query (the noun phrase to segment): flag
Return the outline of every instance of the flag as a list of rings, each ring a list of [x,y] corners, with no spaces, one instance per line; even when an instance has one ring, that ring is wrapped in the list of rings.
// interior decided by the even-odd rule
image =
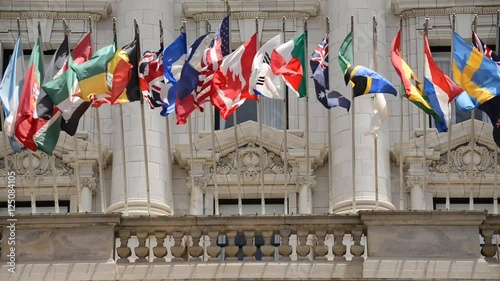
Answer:
[[[312,72],[312,77],[315,85],[316,95],[318,100],[325,108],[329,109],[333,107],[340,106],[346,108],[348,112],[350,108],[350,101],[344,97],[339,93],[335,91],[329,91],[329,66],[328,62],[329,50],[329,38],[327,34],[321,42],[316,48],[312,54],[310,58],[310,64]]]
[[[478,108],[486,113],[489,117],[493,126],[493,138],[498,147],[500,148],[500,96],[495,96],[495,97],[491,99],[480,105],[479,106]]]
[[[297,36],[273,50],[271,57],[271,68],[274,74],[281,76],[287,85],[300,97],[305,97],[307,94],[306,83],[306,79],[304,78],[304,74],[307,70],[306,66],[305,49],[305,45],[307,42],[307,33],[305,33]]]
[[[424,85],[424,90],[428,97],[430,104],[440,117],[440,120],[435,120],[436,129],[440,132],[447,132],[451,116],[451,108],[449,103],[464,90],[459,87],[446,75],[439,69],[432,56],[429,45],[428,40],[426,35],[424,35],[425,70]]]
[[[19,152],[21,151],[19,143],[14,139],[15,131],[15,126],[21,90],[23,87],[23,80],[25,72],[24,65],[24,61],[21,37],[19,35],[16,41],[15,46],[7,67],[5,70],[0,87],[0,97],[2,104],[5,120],[4,118],[3,130],[8,136],[10,145],[14,152]]]
[[[386,93],[391,94],[395,96],[397,95],[397,91],[395,87],[389,81],[379,74],[371,69],[363,66],[353,66],[349,65],[345,73],[344,78],[346,85],[350,83],[353,89],[354,97],[367,94],[374,93]]]
[[[387,103],[385,98],[383,94],[375,94],[371,96],[371,98],[373,111],[373,115],[371,120],[370,127],[366,130],[365,135],[372,135],[376,137],[383,123],[386,119],[388,115]]]
[[[220,112],[222,118],[226,120],[246,99],[256,100],[257,96],[250,93],[250,87],[249,83],[252,70],[252,63],[257,51],[256,45],[257,43],[257,32],[252,37],[245,42],[245,43],[224,59],[219,69],[214,74],[213,85],[216,92],[211,98],[212,103]]]
[[[107,83],[106,83],[108,63],[114,58],[116,49],[115,44],[112,44],[100,49],[93,55],[91,59],[81,64],[73,64],[71,67],[76,74],[80,89],[80,97],[85,101],[90,101],[96,98],[97,95],[106,94],[109,96],[110,90]]]
[[[45,79],[43,82],[43,84],[56,78],[66,71],[68,66],[67,62],[69,55],[70,51],[69,47],[68,36],[66,35],[63,41],[56,51],[52,58],[48,68],[45,74]],[[41,90],[37,101],[36,116],[47,120],[51,118],[54,109],[54,105],[43,89]]]
[[[491,59],[499,66],[500,66],[500,56],[499,56],[492,51],[478,36],[473,30],[472,33],[472,40],[473,46],[477,49],[487,57]]]
[[[175,108],[177,124],[184,125],[188,116],[196,109],[195,94],[199,81],[199,76],[202,69],[201,62],[205,50],[208,46],[208,42],[206,38],[208,34],[205,34],[196,39],[189,49],[187,56],[182,68],[180,77],[177,83],[177,93],[176,97]]]
[[[210,47],[205,50],[201,59],[201,65],[202,69],[199,74],[198,87],[196,88],[195,101],[198,106],[209,101],[211,96],[215,93],[215,89],[213,89],[213,81],[212,81],[214,72],[219,69],[220,66],[224,57],[230,53],[230,43],[229,38],[230,32],[229,28],[230,22],[230,17],[226,16],[221,23],[210,45]]]
[[[166,92],[166,97],[162,101],[163,109],[161,113],[162,116],[167,116],[175,110],[175,104],[177,92],[177,81],[179,80],[182,68],[181,62],[185,60],[185,56],[187,53],[187,49],[186,34],[182,33],[177,39],[164,49],[162,53],[163,59],[163,74],[165,83],[164,88],[162,91]]]
[[[98,107],[103,103],[108,103],[112,105],[117,104],[122,104],[140,100],[141,94],[139,83],[138,64],[138,37],[137,36],[129,43],[117,51],[114,56],[108,64],[107,69],[107,73],[105,82],[110,90],[104,97],[96,99],[91,106]]]
[[[454,79],[462,89],[463,89],[471,96],[472,102],[475,106],[483,104],[494,97],[500,94],[500,69],[495,62],[490,59],[478,50],[474,48],[455,32],[453,36],[453,42],[454,46],[453,55],[454,58],[452,67]]]
[[[391,52],[391,61],[396,71],[400,77],[404,88],[403,94],[413,103],[420,108],[426,113],[432,116],[436,120],[441,120],[439,116],[435,110],[430,106],[429,101],[423,90],[423,86],[416,75],[404,60],[401,56],[401,47],[400,43],[401,33],[401,29],[400,29],[394,39],[392,43]]]
[[[76,74],[71,67],[74,64],[80,64],[90,59],[92,52],[90,34],[87,34],[77,45],[71,54],[70,60],[66,62],[65,68],[68,69],[58,77],[53,80],[47,82],[42,85],[42,89],[46,92],[51,101],[61,112],[62,117],[61,124],[61,129],[72,136],[76,133],[79,121],[85,112],[90,107],[90,102],[84,100],[79,97],[80,91]]]
[[[352,32],[350,32],[345,38],[341,45],[339,49],[339,63],[343,74],[344,73],[345,74],[349,66],[352,65],[353,59],[353,55],[352,36]]]
[[[57,143],[59,137],[61,117],[59,110],[54,110],[53,114],[49,120],[35,117],[37,100],[40,92],[41,81],[44,81],[43,68],[43,56],[40,44],[40,36],[35,43],[32,52],[29,63],[29,67],[26,73],[20,99],[16,122],[15,135],[18,140],[27,148],[33,151],[39,149],[50,155],[51,155]]]
[[[278,34],[270,40],[263,45],[258,51],[254,59],[252,66],[252,73],[250,81],[251,88],[254,94],[262,95],[274,99],[283,99],[284,97],[280,90],[280,83],[277,76],[274,75],[271,69],[270,63],[272,51],[277,48],[280,44],[280,35]]]

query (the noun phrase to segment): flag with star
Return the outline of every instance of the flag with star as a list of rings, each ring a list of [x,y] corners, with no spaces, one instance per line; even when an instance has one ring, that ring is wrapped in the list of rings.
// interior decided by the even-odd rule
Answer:
[[[348,99],[344,97],[338,92],[329,90],[329,83],[328,79],[329,75],[328,56],[328,45],[329,39],[327,34],[311,55],[310,60],[311,69],[313,73],[312,77],[315,85],[316,95],[319,101],[324,107],[328,109],[339,106],[344,108],[349,111],[351,103]]]

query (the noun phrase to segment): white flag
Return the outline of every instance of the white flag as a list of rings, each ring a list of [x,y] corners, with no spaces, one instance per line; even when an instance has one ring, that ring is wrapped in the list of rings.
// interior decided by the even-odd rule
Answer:
[[[269,98],[276,99],[283,99],[284,95],[280,93],[280,82],[277,76],[273,75],[270,64],[272,51],[277,48],[281,44],[280,35],[278,34],[270,40],[263,45],[258,51],[253,61],[252,68],[252,73],[250,81],[250,88],[253,94],[260,94]]]
[[[388,115],[387,104],[384,95],[384,94],[379,93],[381,94],[373,94],[371,98],[374,116],[373,114],[370,126],[365,133],[365,135],[372,135],[375,137],[377,136],[378,132]]]

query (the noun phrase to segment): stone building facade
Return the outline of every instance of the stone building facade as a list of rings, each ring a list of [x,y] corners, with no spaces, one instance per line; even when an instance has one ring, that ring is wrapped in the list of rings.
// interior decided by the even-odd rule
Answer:
[[[296,98],[292,93],[288,99],[287,131],[283,132],[282,101],[262,101],[262,130],[257,121],[258,104],[249,102],[239,113],[236,131],[231,120],[223,121],[213,116],[208,105],[192,114],[190,126],[175,125],[175,117],[161,117],[158,110],[145,110],[145,127],[147,146],[147,171],[139,102],[88,110],[74,138],[62,133],[53,157],[39,152],[14,154],[2,134],[0,172],[1,280],[43,280],[304,279],[469,279],[498,280],[500,276],[499,252],[500,218],[498,211],[499,170],[498,149],[491,135],[492,125],[485,114],[477,111],[475,121],[452,106],[452,133],[437,133],[431,121],[416,107],[405,99],[386,95],[389,115],[379,132],[377,141],[365,134],[373,114],[370,96],[361,96],[354,99],[355,124],[345,109],[335,108],[328,112],[314,96],[314,85],[308,81],[309,100]],[[285,38],[289,39],[302,32],[307,21],[309,54],[326,34],[328,16],[330,24],[330,87],[350,98],[351,93],[337,64],[339,47],[351,28],[351,15],[354,20],[354,62],[368,67],[376,60],[378,71],[399,88],[400,80],[390,62],[391,42],[403,23],[403,57],[418,76],[423,77],[423,51],[422,28],[426,15],[430,21],[429,40],[438,63],[446,72],[450,71],[451,18],[456,13],[456,31],[467,39],[471,38],[471,21],[478,14],[477,34],[492,47],[496,45],[498,1],[486,0],[443,1],[377,0],[229,0],[232,15],[230,48],[235,49],[255,32],[257,17],[260,46],[280,32],[285,18]],[[46,63],[63,38],[62,19],[68,22],[72,47],[91,30],[94,51],[113,42],[113,17],[116,17],[116,34],[119,47],[133,39],[133,19],[138,20],[142,50],[158,51],[160,44],[159,18],[163,25],[165,45],[177,38],[184,18],[188,44],[204,33],[215,30],[226,13],[225,1],[215,0],[93,0],[85,1],[9,0],[0,2],[0,60],[4,70],[17,35],[17,17],[26,55],[36,40],[36,26],[40,22]],[[9,171],[16,172],[16,273],[9,272],[9,238],[12,234],[7,208]],[[373,17],[377,22],[376,53],[374,49]]]

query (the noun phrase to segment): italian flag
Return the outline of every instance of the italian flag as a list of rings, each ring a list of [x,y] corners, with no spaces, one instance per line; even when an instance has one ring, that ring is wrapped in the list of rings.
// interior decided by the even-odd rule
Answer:
[[[300,97],[307,97],[306,80],[303,72],[307,70],[306,66],[305,45],[307,41],[307,33],[304,34],[297,36],[273,50],[271,57],[271,68],[274,74],[278,76],[282,76],[286,84]]]

